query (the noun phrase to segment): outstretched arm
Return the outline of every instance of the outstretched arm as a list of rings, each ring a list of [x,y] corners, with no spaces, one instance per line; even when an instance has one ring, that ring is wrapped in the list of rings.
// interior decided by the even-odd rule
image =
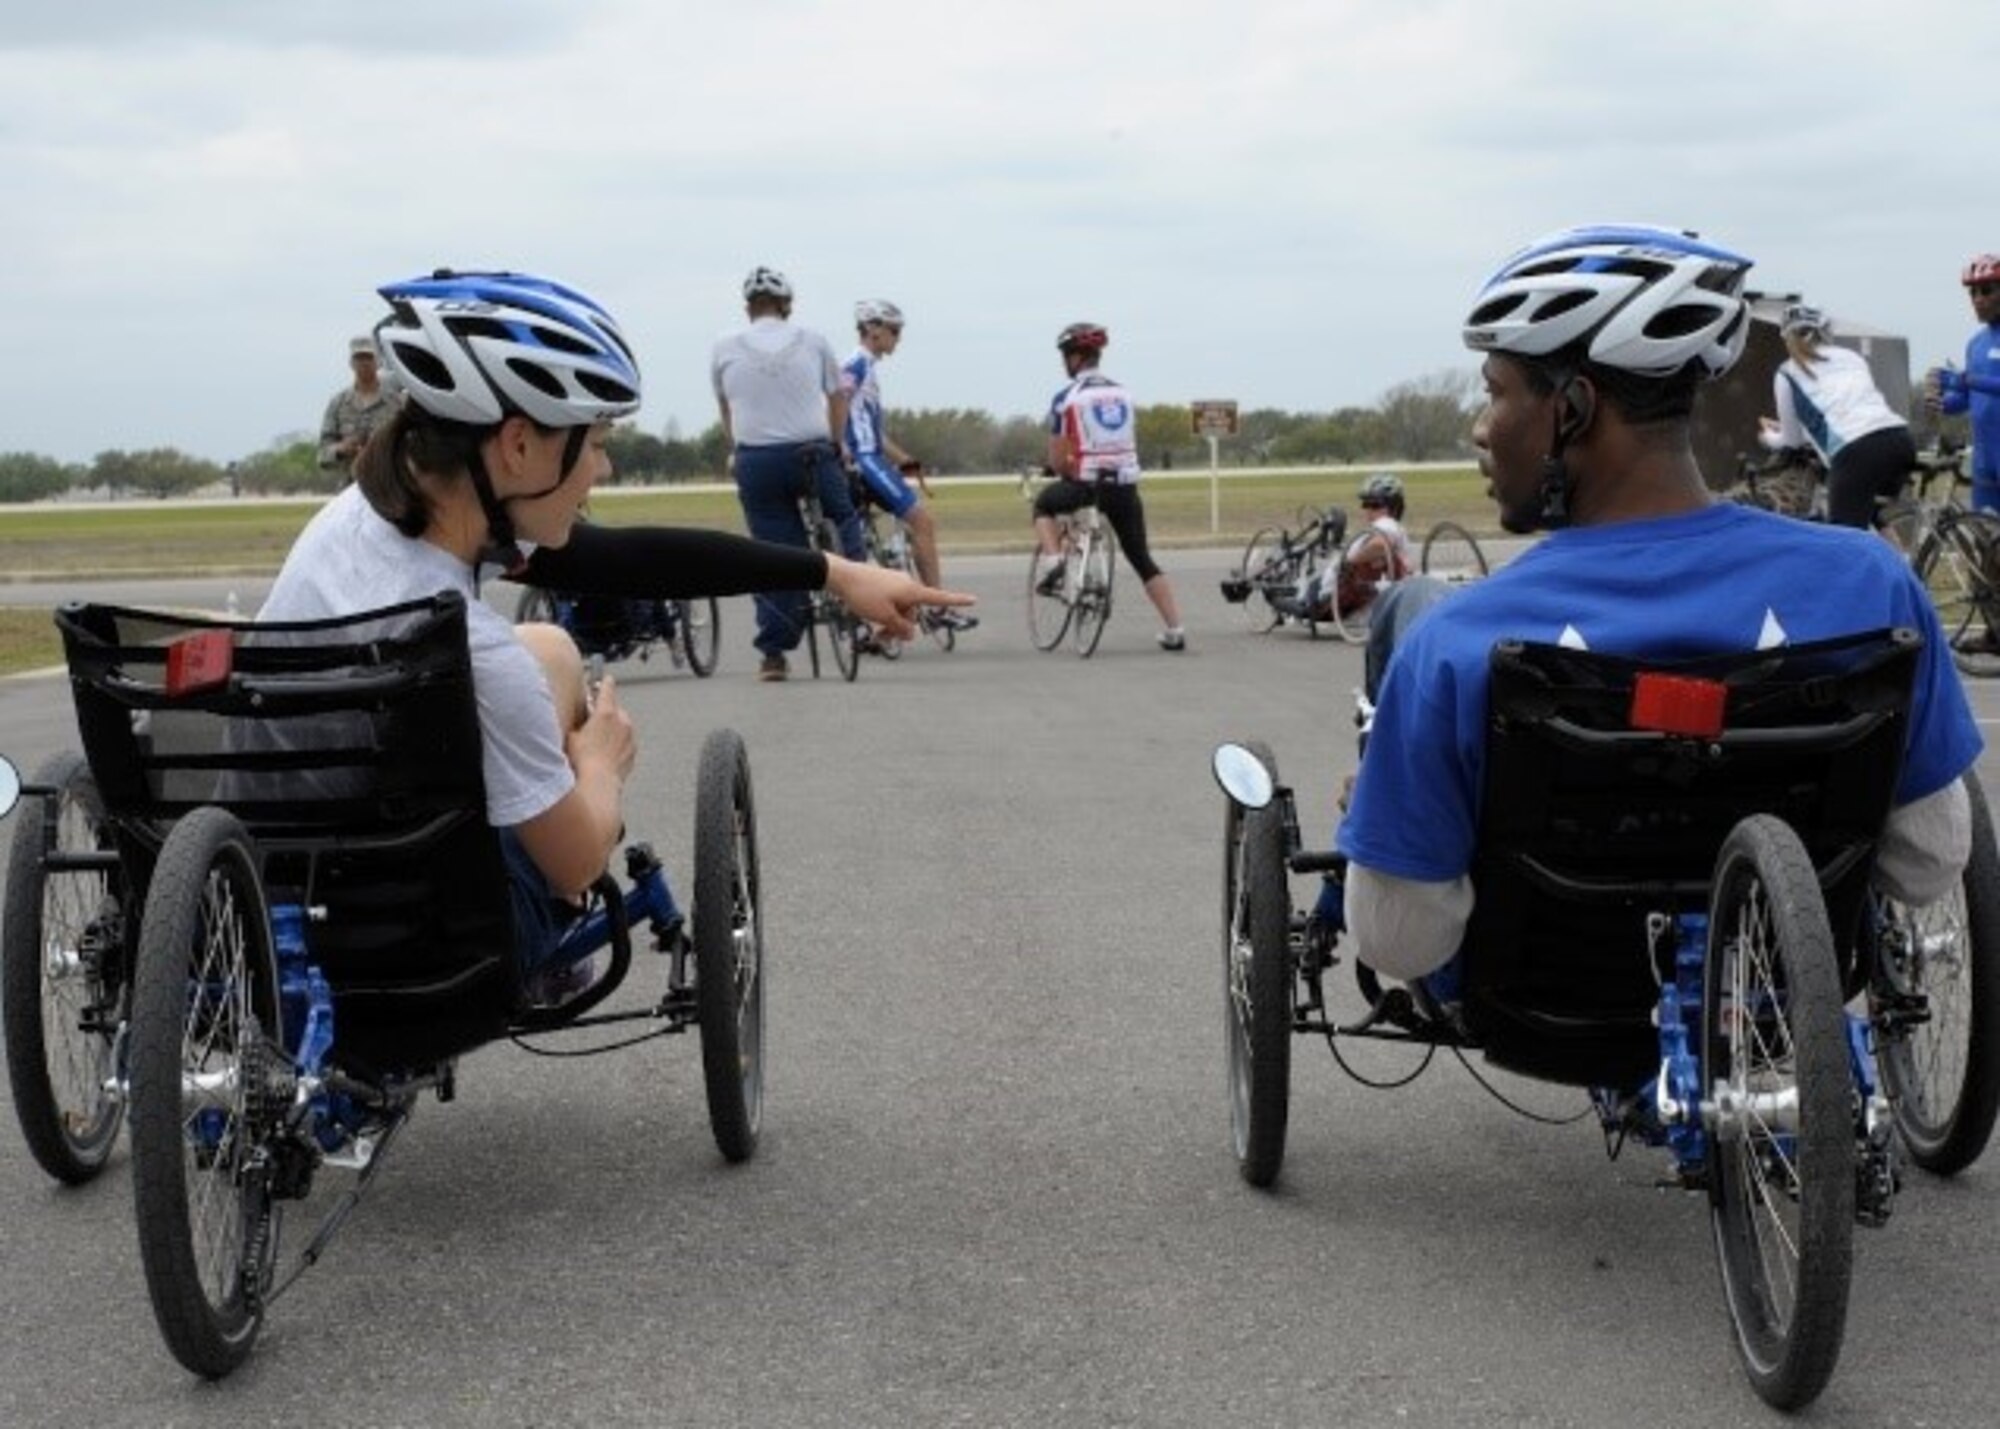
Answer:
[[[902,639],[915,635],[914,616],[924,606],[963,606],[975,603],[972,596],[929,587],[894,569],[721,532],[665,527],[607,527],[579,523],[564,548],[539,548],[509,579],[566,592],[657,599],[676,599],[788,590],[828,589],[858,616]]]

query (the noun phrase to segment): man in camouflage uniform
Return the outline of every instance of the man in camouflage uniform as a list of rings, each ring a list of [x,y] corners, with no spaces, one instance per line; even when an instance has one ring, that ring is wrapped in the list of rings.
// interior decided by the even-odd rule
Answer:
[[[372,337],[360,336],[350,341],[350,365],[354,374],[353,384],[338,391],[327,404],[320,431],[318,461],[321,467],[347,469],[372,434],[392,417],[399,407],[398,393],[382,383],[378,375],[377,353]]]

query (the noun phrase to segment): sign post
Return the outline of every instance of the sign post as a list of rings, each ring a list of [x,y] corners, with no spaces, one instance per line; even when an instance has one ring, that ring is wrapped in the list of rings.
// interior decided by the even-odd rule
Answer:
[[[1197,400],[1190,403],[1193,434],[1208,441],[1210,460],[1211,534],[1219,534],[1219,440],[1225,436],[1235,436],[1239,432],[1238,407],[1235,399],[1219,400]]]

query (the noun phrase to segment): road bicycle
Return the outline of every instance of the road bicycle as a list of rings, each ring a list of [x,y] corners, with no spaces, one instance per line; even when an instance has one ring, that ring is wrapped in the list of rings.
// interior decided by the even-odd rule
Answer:
[[[1067,633],[1079,658],[1089,658],[1096,649],[1112,610],[1117,540],[1094,501],[1056,517],[1060,544],[1060,565],[1049,569],[1038,550],[1031,552],[1028,573],[1028,621],[1031,640],[1039,651],[1055,650]],[[1022,495],[1032,503],[1047,473],[1026,470],[1021,479]],[[1115,476],[1100,476],[1093,485],[1099,488],[1117,483]]]
[[[1725,499],[1780,514],[1811,520],[1825,521],[1827,509],[1826,466],[1810,447],[1788,447],[1761,454],[1738,453],[1736,481],[1724,493]]]
[[[1968,508],[1958,499],[1958,488],[1968,483],[1962,446],[1946,440],[1932,451],[1920,454],[1912,469],[1913,485],[1903,496],[1878,502],[1877,527],[1906,558],[1929,593],[1950,644],[1955,664],[1964,674],[1980,677],[2000,675],[2000,548],[2000,516]]]
[[[914,579],[920,578],[911,532],[905,524],[874,501],[863,483],[856,479],[849,484],[855,506],[862,522],[863,545],[868,559],[887,568],[904,572]],[[919,625],[941,651],[950,652],[955,648],[956,631],[950,623],[937,617],[939,612],[926,608],[918,616]],[[876,636],[876,646],[884,658],[899,659],[906,641],[884,634]]]
[[[845,682],[853,682],[858,676],[862,651],[873,643],[865,622],[856,617],[837,596],[823,588],[807,593],[805,638],[812,677],[821,676],[819,637],[823,630],[834,665]],[[837,527],[819,499],[816,476],[819,454],[810,452],[804,460],[803,485],[797,502],[810,547],[828,557],[844,555]]]

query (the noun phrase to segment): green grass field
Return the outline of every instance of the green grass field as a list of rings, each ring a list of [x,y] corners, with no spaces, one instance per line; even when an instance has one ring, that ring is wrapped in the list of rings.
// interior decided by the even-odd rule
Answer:
[[[274,572],[317,502],[133,503],[111,507],[27,506],[0,510],[0,601],[6,581]],[[1219,530],[1212,530],[1210,484],[1206,473],[1149,474],[1144,489],[1150,535],[1159,547],[1240,546],[1262,525],[1297,525],[1300,507],[1348,505],[1367,469],[1335,469],[1223,475],[1219,485]],[[934,481],[932,501],[946,553],[1025,551],[1030,541],[1027,509],[1014,481]],[[593,497],[593,517],[611,525],[656,523],[742,531],[742,516],[733,491],[660,488],[627,491],[609,487]],[[1455,519],[1482,536],[1497,529],[1481,477],[1470,467],[1407,472],[1410,529],[1418,537],[1436,520]],[[61,655],[45,610],[0,608],[0,674],[55,663]]]

